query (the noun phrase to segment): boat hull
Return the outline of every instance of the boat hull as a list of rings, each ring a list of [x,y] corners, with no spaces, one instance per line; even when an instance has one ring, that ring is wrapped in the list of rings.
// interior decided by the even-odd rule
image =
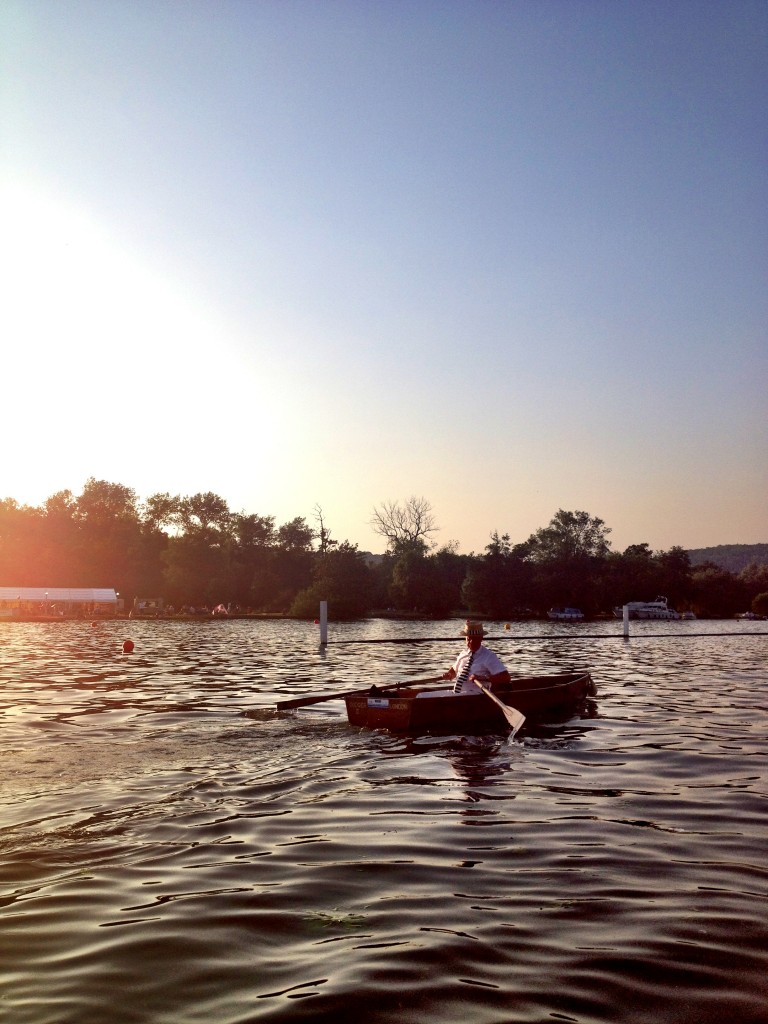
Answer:
[[[509,727],[501,710],[485,695],[471,695],[431,697],[417,697],[423,689],[407,689],[394,695],[365,694],[345,698],[348,720],[354,726],[385,729],[394,732],[418,732],[453,731],[462,733],[497,732],[507,731]],[[530,718],[571,708],[586,697],[597,693],[589,672],[573,672],[554,675],[513,679],[511,688],[495,692],[502,702]]]

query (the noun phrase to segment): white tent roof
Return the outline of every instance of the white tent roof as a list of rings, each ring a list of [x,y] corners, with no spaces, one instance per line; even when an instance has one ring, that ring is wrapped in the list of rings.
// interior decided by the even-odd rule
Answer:
[[[117,594],[113,588],[52,588],[0,587],[0,601],[15,601],[19,599],[26,601],[100,603],[117,603]]]

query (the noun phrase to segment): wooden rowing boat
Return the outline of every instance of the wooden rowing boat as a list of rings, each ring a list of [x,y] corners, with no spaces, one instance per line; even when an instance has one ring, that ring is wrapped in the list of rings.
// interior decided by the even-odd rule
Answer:
[[[419,693],[430,693],[430,688],[421,687],[401,690],[395,695],[378,693],[373,686],[368,694],[346,695],[345,700],[348,719],[351,725],[387,729],[394,732],[413,732],[454,731],[465,733],[489,731],[503,731],[509,728],[502,712],[493,701],[484,695],[439,696],[419,697]],[[504,704],[517,710],[529,718],[572,708],[585,698],[596,694],[596,687],[588,671],[514,678],[509,687],[493,691]]]

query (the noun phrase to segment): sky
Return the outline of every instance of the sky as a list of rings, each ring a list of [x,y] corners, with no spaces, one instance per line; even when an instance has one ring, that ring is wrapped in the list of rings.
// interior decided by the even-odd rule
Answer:
[[[0,496],[36,506],[61,489],[79,494],[89,477],[133,487],[137,495],[217,493],[233,511],[315,522],[318,507],[332,536],[375,552],[385,547],[369,525],[374,507],[416,496],[433,506],[437,543],[481,553],[494,531],[522,542],[562,509],[585,511],[610,527],[613,551],[644,542],[654,550],[768,542],[768,151],[768,8],[762,0],[439,0],[3,0],[0,13],[0,385],[3,431]]]

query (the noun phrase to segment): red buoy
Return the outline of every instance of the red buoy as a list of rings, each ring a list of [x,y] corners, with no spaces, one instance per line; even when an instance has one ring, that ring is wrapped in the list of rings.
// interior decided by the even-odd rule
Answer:
[[[134,650],[134,643],[131,639],[126,639],[123,644],[123,653],[132,653]]]

